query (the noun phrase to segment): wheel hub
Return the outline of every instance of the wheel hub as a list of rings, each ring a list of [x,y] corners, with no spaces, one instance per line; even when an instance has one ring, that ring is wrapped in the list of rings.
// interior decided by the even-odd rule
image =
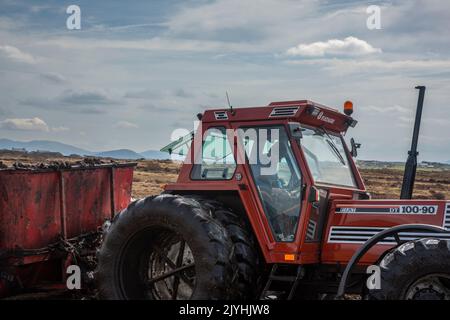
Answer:
[[[195,284],[195,267],[193,254],[188,244],[181,237],[170,237],[162,244],[158,250],[155,250],[150,254],[147,273],[149,288],[149,293],[153,299],[163,300],[178,299],[184,300],[189,299],[192,295]]]
[[[421,278],[416,281],[411,285],[407,291],[406,296],[407,300],[450,300],[450,275],[437,274],[435,275],[429,275]]]

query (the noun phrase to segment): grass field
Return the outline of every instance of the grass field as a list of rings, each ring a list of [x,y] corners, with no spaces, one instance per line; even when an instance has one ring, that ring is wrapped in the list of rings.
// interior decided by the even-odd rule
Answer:
[[[403,178],[403,170],[397,169],[361,169],[361,173],[366,185],[367,190],[372,194],[373,198],[379,199],[394,198],[392,199],[398,198],[400,194],[400,190]],[[414,198],[419,199],[450,199],[450,170],[433,170],[426,168],[428,169],[418,169],[414,189]]]
[[[176,181],[179,165],[170,162],[152,161],[148,160],[139,162],[134,178],[133,189],[133,196],[137,198],[160,193],[164,184]],[[375,199],[386,199],[390,198],[395,199],[399,197],[404,172],[400,169],[364,169],[360,169],[367,189]],[[414,198],[419,199],[450,199],[450,170],[434,170],[428,168],[424,169],[418,169],[414,191]]]
[[[133,183],[133,190],[132,194],[134,198],[140,198],[145,196],[158,194],[162,191],[165,184],[176,181],[181,163],[175,163],[170,161],[146,160],[139,161],[135,171]],[[369,168],[360,168],[367,189],[375,199],[395,199],[399,197],[403,174],[402,166],[395,166],[391,168],[375,168],[372,166]],[[447,168],[419,168],[417,172],[416,181],[414,191],[414,198],[419,199],[450,199],[450,170]],[[18,152],[0,152],[0,160],[4,165],[9,166],[16,162],[20,162],[26,164],[30,164],[43,162],[48,163],[54,161],[74,162],[82,160],[82,158],[74,158],[59,156],[52,154],[29,154]]]

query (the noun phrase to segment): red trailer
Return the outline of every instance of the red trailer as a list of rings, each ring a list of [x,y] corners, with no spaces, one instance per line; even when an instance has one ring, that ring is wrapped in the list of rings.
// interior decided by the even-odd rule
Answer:
[[[0,169],[0,297],[28,292],[45,291],[52,289],[66,289],[67,266],[73,264],[80,266],[86,285],[95,267],[95,254],[96,246],[101,238],[101,227],[106,220],[113,218],[115,213],[127,207],[130,201],[134,163],[119,164],[115,163],[105,164],[92,164],[80,163],[76,165],[61,165]]]

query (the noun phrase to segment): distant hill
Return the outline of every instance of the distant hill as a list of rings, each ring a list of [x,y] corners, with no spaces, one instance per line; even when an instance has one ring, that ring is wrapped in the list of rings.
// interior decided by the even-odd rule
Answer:
[[[356,160],[358,167],[365,169],[395,169],[404,170],[405,162],[393,161],[366,160],[360,160]],[[450,170],[450,162],[442,162],[420,161],[417,166],[419,169],[424,168],[430,168]]]
[[[168,153],[154,150],[150,150],[139,153],[143,156],[141,157],[143,157],[147,159],[154,159],[163,160],[170,159],[170,155]]]
[[[25,142],[9,140],[10,139],[0,139],[0,149],[9,149],[9,150],[14,148],[19,149],[25,149],[28,151],[36,151],[40,150],[43,151],[58,152],[64,155],[78,154],[79,155],[87,155],[91,156],[95,154],[92,152],[66,144],[58,142],[53,141],[41,140],[36,140]]]
[[[96,153],[95,152],[95,156],[99,157],[112,158],[119,159],[134,160],[142,158],[144,158],[142,154],[140,154],[128,149],[117,149],[119,150],[114,150]]]
[[[98,152],[91,151],[76,147],[71,145],[53,141],[43,140],[36,140],[24,142],[22,141],[17,141],[6,139],[0,139],[0,149],[12,150],[13,149],[24,149],[27,151],[39,151],[58,152],[66,156],[73,155],[87,156],[106,157],[118,159],[124,159],[131,160],[143,158],[148,159],[157,159],[159,160],[170,159],[169,154],[154,150],[150,150],[140,153],[127,149],[122,149]]]

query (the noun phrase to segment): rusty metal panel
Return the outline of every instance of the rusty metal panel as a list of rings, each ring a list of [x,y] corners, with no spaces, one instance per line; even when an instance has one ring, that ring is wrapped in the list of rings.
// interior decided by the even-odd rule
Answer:
[[[95,230],[99,226],[111,215],[110,198],[109,169],[103,167],[102,169],[88,170],[64,171],[63,176],[65,183],[66,211],[66,227],[67,233],[66,237],[69,238]]]
[[[55,172],[45,172],[37,173],[30,171],[0,171],[0,249],[10,250],[15,249],[34,249],[44,247],[51,243],[56,241],[61,230],[60,219],[59,184],[58,177]]]
[[[127,207],[130,202],[132,189],[133,172],[133,168],[120,167],[115,169],[114,183],[115,205],[115,213],[119,212]]]
[[[117,212],[126,207],[130,200],[134,165],[107,165],[46,170],[0,170],[0,250],[35,249],[45,247],[57,241],[60,235],[69,238],[97,230],[105,220],[113,216],[112,208]]]

